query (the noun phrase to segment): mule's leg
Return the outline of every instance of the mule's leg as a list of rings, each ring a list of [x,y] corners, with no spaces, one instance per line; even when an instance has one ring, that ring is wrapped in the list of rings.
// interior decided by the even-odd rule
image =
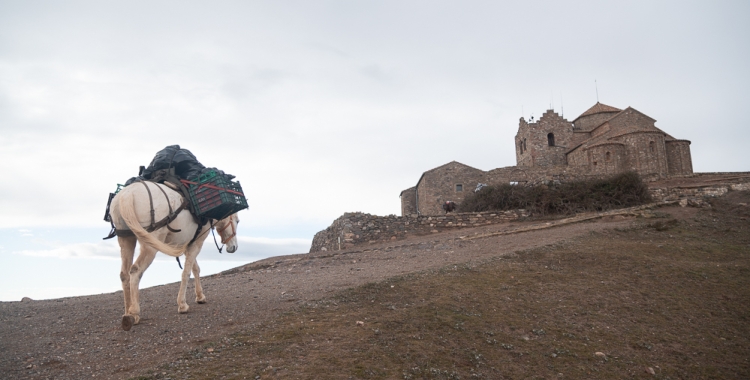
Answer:
[[[195,263],[195,259],[194,255],[189,255],[190,247],[186,253],[185,258],[185,262],[182,274],[181,282],[180,287],[178,294],[177,300],[178,308],[178,313],[187,313],[189,307],[186,301],[186,290],[192,268]]]
[[[139,255],[135,262],[130,269],[130,290],[132,302],[127,314],[134,318],[133,324],[138,324],[140,319],[139,292],[139,286],[140,280],[143,274],[153,261],[157,251],[153,248],[147,245],[142,244]]]
[[[206,303],[206,298],[204,293],[202,287],[200,279],[200,268],[196,260],[193,265],[192,273],[193,273],[195,289],[196,297],[196,301],[198,304],[202,304]]]
[[[120,276],[123,293],[125,313],[124,317],[127,316],[128,310],[131,303],[130,290],[130,274],[129,274],[133,261],[136,242],[137,241],[135,237],[118,237],[118,242],[121,252],[121,267]],[[123,328],[127,331],[132,327],[132,323],[124,323]]]
[[[205,296],[203,297],[198,296],[199,292],[202,296],[202,288],[200,284],[199,273],[200,269],[197,264],[196,259],[202,247],[202,242],[196,241],[187,248],[185,254],[185,262],[180,289],[177,300],[178,304],[178,313],[185,313],[188,311],[189,307],[186,301],[186,296],[187,284],[188,284],[191,271],[195,274],[196,297],[196,301],[203,303],[205,302]]]

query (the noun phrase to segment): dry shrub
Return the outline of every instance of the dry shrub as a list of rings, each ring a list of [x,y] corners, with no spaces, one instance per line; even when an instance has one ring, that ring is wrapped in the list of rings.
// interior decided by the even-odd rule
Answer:
[[[550,215],[557,214],[566,215],[580,212],[601,211],[634,206],[650,202],[651,198],[646,185],[637,173],[627,172],[604,179],[587,180],[527,187],[509,184],[486,187],[479,191],[466,197],[459,207],[459,212],[473,212],[497,210],[525,209],[537,215]]]

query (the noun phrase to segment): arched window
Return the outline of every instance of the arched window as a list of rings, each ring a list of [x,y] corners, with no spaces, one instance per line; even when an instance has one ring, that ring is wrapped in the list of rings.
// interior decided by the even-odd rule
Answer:
[[[520,154],[523,154],[524,150],[523,149],[523,142],[521,141],[519,141],[519,148]]]
[[[610,152],[606,152],[605,157],[605,161],[609,162],[611,160],[611,156]]]
[[[650,141],[649,145],[649,149],[651,153],[654,153],[655,149],[655,145],[654,141]]]
[[[551,146],[555,146],[555,142],[554,135],[553,133],[549,133],[547,136],[548,141],[548,145]]]
[[[526,139],[525,137],[523,141],[523,146],[525,152],[527,150]]]

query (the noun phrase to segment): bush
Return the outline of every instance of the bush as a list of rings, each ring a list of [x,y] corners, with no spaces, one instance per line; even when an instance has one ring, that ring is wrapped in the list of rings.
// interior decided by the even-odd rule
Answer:
[[[634,206],[650,202],[651,198],[647,187],[637,173],[628,172],[604,179],[587,180],[529,187],[508,184],[484,187],[480,191],[466,197],[459,207],[459,212],[477,212],[481,211],[523,209],[529,210],[532,214],[543,215],[559,214],[564,215],[574,214],[580,212],[601,211]]]

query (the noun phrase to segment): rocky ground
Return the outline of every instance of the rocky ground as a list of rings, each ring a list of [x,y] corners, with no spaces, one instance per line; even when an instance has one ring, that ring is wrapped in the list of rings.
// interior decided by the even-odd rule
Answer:
[[[626,230],[644,223],[644,218],[627,214],[567,223],[545,220],[527,221],[448,232],[344,251],[294,255],[269,259],[205,278],[203,284],[209,303],[198,305],[189,297],[190,311],[186,314],[177,314],[176,298],[178,283],[143,289],[141,293],[142,321],[128,332],[119,326],[124,307],[121,292],[91,296],[39,301],[0,302],[0,372],[3,378],[64,379],[99,378],[123,379],[142,375],[232,334],[251,330],[311,302],[333,296],[344,290],[405,274],[443,268],[449,265],[483,261],[541,247],[560,244],[567,241],[584,239],[592,234]],[[669,215],[669,220],[694,221],[701,208],[660,207],[656,212]],[[747,208],[748,193],[733,192],[726,196],[734,202],[727,215]],[[730,222],[748,224],[745,217]]]
[[[605,229],[625,226],[633,221],[633,217],[613,217],[606,220],[570,224],[552,228],[472,240],[462,240],[461,237],[507,231],[523,227],[547,225],[547,221],[514,223],[413,238],[385,245],[374,245],[348,251],[303,254],[269,259],[202,279],[208,304],[196,304],[189,296],[190,311],[186,314],[177,314],[176,297],[179,283],[174,283],[141,290],[142,321],[127,332],[122,330],[120,324],[124,306],[121,292],[90,296],[37,301],[0,303],[0,370],[6,378],[48,378],[53,379],[110,378],[115,379],[136,376],[145,369],[171,360],[207,342],[266,321],[295,306],[326,297],[348,288],[402,274],[425,270],[551,244]]]

